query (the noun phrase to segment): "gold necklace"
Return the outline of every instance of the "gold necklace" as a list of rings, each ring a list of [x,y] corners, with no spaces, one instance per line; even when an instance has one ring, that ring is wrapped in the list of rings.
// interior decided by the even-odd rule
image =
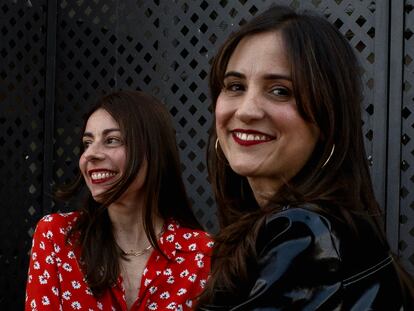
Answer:
[[[143,255],[149,251],[152,247],[152,245],[147,246],[144,250],[138,251],[134,250],[130,250],[127,252],[125,251],[118,245],[121,251],[121,254],[125,256],[131,256],[138,257]]]
[[[124,251],[117,243],[117,245],[121,251],[121,254],[125,256],[131,256],[138,257],[143,255],[149,251],[152,247],[152,245],[151,244],[144,249],[140,251],[132,250],[127,251],[129,252]],[[162,234],[163,234],[164,230],[161,230],[157,236],[158,240]]]

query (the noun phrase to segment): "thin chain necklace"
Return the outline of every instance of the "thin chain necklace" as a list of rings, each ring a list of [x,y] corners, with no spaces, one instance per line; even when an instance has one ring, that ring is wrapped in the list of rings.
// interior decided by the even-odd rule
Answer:
[[[149,251],[152,247],[152,245],[147,246],[146,248],[140,251],[131,250],[127,251],[127,252],[123,250],[123,249],[118,246],[121,250],[121,254],[125,256],[131,256],[138,257],[143,255]]]
[[[151,244],[144,249],[139,251],[135,250],[124,251],[118,244],[118,246],[121,251],[121,254],[125,256],[131,256],[138,257],[143,255],[149,251],[153,246]],[[163,234],[164,230],[162,230],[157,234],[157,238],[161,238],[159,237]]]

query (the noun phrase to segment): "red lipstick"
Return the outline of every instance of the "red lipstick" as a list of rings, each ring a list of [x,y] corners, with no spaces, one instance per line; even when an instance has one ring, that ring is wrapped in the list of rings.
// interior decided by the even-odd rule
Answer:
[[[236,129],[232,131],[232,136],[235,142],[243,146],[251,146],[260,144],[265,143],[274,139],[276,139],[274,137],[255,130]]]
[[[105,169],[92,169],[94,170],[89,170],[88,172],[92,184],[99,184],[104,183],[114,178],[115,175],[116,177],[116,172]]]

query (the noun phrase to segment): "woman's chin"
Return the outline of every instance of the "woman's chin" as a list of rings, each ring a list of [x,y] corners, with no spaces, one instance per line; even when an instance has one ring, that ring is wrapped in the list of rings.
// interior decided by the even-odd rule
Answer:
[[[95,192],[97,193],[92,192],[91,194],[94,201],[96,201],[98,203],[103,203],[104,201],[103,196],[104,192]]]
[[[255,175],[256,169],[251,167],[250,165],[238,164],[234,164],[236,165],[230,165],[233,171],[237,174],[242,176],[247,177]]]

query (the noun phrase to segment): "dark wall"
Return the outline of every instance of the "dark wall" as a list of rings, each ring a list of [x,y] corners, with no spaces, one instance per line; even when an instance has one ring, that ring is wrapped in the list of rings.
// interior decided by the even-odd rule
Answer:
[[[31,244],[31,237],[35,223],[43,214],[43,189],[44,123],[46,119],[53,116],[45,116],[46,41],[46,0],[35,1],[39,3],[29,8],[23,3],[14,3],[2,0],[0,4],[0,152],[0,267],[0,310],[22,310],[24,301],[25,269],[27,273],[28,254]]]
[[[131,0],[57,1],[1,0],[0,5],[0,190],[0,310],[19,310],[23,308],[24,290],[31,239],[36,223],[42,215],[53,212],[72,210],[73,206],[65,206],[52,201],[52,185],[70,181],[77,170],[78,146],[82,117],[96,98],[105,92],[122,88],[145,90],[162,99],[170,111],[175,123],[186,185],[194,204],[194,212],[209,231],[217,231],[215,207],[206,177],[205,150],[208,129],[212,121],[207,86],[209,63],[217,48],[234,28],[274,3],[288,4],[296,8],[314,10],[324,15],[347,37],[360,59],[365,91],[365,97],[362,114],[365,142],[377,197],[385,212],[387,233],[393,250],[399,254],[409,271],[414,273],[414,73],[414,22],[413,1],[392,0],[377,1],[361,0],[257,1]]]

